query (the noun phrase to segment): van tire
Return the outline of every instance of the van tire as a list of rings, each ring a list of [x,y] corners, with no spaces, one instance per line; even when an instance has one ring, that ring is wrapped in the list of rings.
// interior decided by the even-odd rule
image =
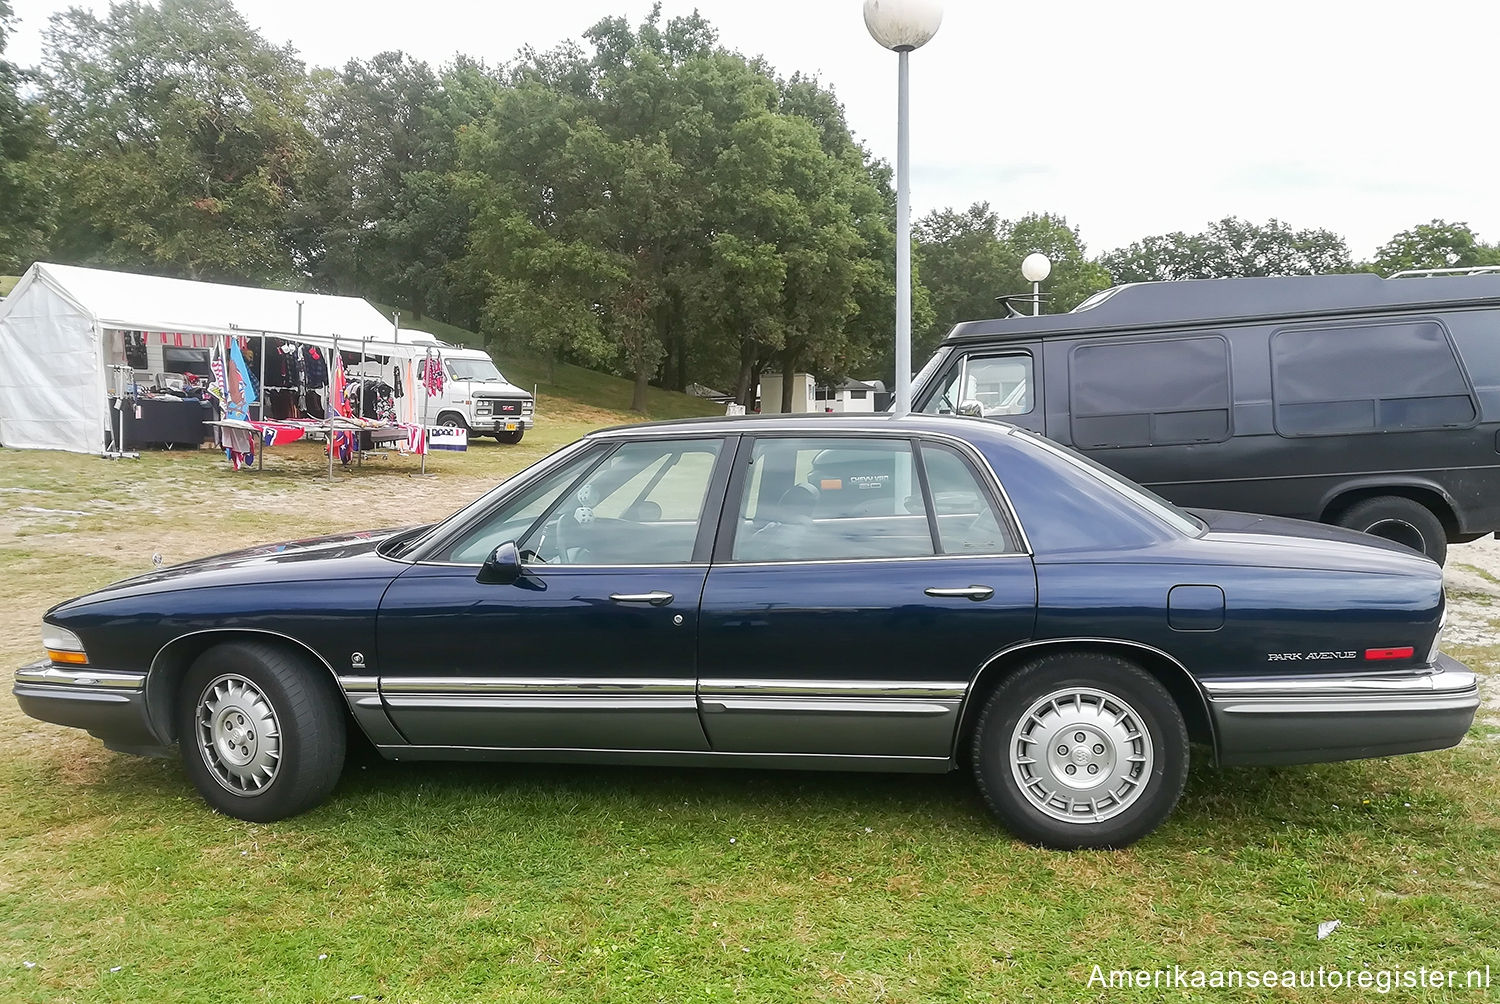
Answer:
[[[444,412],[439,415],[436,424],[439,426],[449,426],[463,429],[467,432],[470,428],[467,422],[460,414],[453,412]]]
[[[1391,540],[1419,551],[1441,565],[1446,561],[1447,539],[1445,528],[1437,516],[1422,503],[1403,496],[1380,496],[1359,502],[1341,514],[1337,519],[1338,525]]]

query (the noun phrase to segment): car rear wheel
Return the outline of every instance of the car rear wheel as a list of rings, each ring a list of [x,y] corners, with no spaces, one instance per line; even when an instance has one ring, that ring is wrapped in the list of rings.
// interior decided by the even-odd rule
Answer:
[[[341,773],[346,747],[345,723],[332,686],[321,674],[323,670],[273,645],[253,642],[218,645],[201,654],[188,671],[179,692],[177,718],[179,746],[186,772],[205,801],[224,814],[251,821],[266,822],[296,815],[322,802],[333,789]]]
[[[1096,652],[1068,652],[1039,657],[1012,674],[988,697],[974,731],[972,763],[979,789],[990,809],[1013,834],[1031,843],[1063,850],[1124,847],[1151,832],[1173,811],[1185,783],[1188,764],[1188,739],[1184,720],[1172,697],[1156,679],[1123,658]]]
[[[1363,501],[1353,506],[1338,518],[1339,525],[1396,542],[1424,554],[1441,565],[1445,562],[1447,547],[1446,531],[1437,516],[1420,502],[1401,496],[1381,496]]]

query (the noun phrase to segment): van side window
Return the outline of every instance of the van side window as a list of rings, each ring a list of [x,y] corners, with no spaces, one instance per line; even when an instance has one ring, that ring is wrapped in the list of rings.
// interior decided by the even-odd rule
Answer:
[[[1070,362],[1071,427],[1074,445],[1083,449],[1219,442],[1229,439],[1231,406],[1228,345],[1220,335],[1164,340],[1081,344],[1072,351]]]
[[[1427,429],[1470,425],[1477,417],[1475,403],[1444,328],[1433,320],[1362,326],[1278,331],[1270,341],[1276,430],[1285,437]]]
[[[1032,357],[1024,352],[1000,355],[980,356],[963,355],[955,361],[921,409],[928,414],[963,414],[994,418],[1029,414],[1034,410],[1033,371]]]

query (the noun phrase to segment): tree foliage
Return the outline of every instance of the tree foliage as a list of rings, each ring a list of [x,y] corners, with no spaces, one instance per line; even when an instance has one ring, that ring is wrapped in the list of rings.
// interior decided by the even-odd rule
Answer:
[[[263,281],[290,283],[299,272],[288,233],[314,144],[307,126],[307,76],[291,49],[268,44],[226,0],[162,0],[159,6],[123,0],[101,18],[79,7],[54,16],[48,30],[44,89],[58,145],[59,221],[56,252],[68,260],[148,269],[205,278],[259,277]]]
[[[1065,312],[1109,284],[1109,274],[1096,262],[1089,259],[1078,229],[1069,225],[1063,216],[1047,213],[1026,215],[1014,220],[1001,220],[987,202],[977,202],[962,212],[947,209],[926,215],[915,226],[922,277],[935,307],[932,321],[914,347],[914,356],[925,359],[952,325],[963,320],[1007,315],[1000,297],[1032,292],[1021,273],[1021,263],[1028,254],[1041,251],[1053,264],[1046,284],[1046,311]]]
[[[1103,255],[1100,261],[1117,283],[1186,279],[1326,274],[1353,270],[1350,254],[1343,238],[1326,229],[1296,229],[1274,218],[1261,225],[1229,216],[1210,224],[1204,231],[1193,234],[1177,232],[1147,237],[1126,247]]]
[[[46,158],[50,142],[44,110],[22,96],[22,89],[30,80],[30,75],[3,58],[13,13],[9,0],[0,0],[0,208],[0,272],[19,272],[44,251],[52,229],[54,206]]]
[[[544,52],[527,48],[498,68],[461,55],[439,68],[395,51],[314,70],[252,29],[228,0],[120,0],[100,16],[77,8],[52,17],[42,71],[21,70],[3,59],[13,0],[0,2],[0,271],[14,271],[39,258],[249,283],[296,285],[365,296],[478,330],[492,343],[613,371],[633,379],[640,408],[648,385],[708,384],[753,405],[762,371],[811,371],[822,379],[894,376],[894,198],[890,169],[855,140],[836,96],[817,77],[777,70],[725,46],[702,16],[601,19],[581,39]],[[1000,296],[1031,292],[1019,271],[1023,257],[1040,250],[1054,263],[1043,289],[1047,312],[1066,311],[1112,282],[1327,273],[1353,269],[1344,240],[1326,230],[1225,218],[1196,233],[1163,233],[1091,259],[1078,228],[1056,213],[1011,215],[978,204],[928,213],[914,228],[913,357],[920,364],[954,322],[1005,314]],[[1393,236],[1370,266],[1384,272],[1500,262],[1500,246],[1483,243],[1465,224],[1433,220]]]
[[[1393,236],[1389,242],[1377,249],[1372,268],[1383,275],[1409,269],[1459,268],[1488,265],[1500,265],[1500,243],[1486,244],[1477,237],[1465,222],[1449,223],[1437,218],[1428,223],[1421,224]]]

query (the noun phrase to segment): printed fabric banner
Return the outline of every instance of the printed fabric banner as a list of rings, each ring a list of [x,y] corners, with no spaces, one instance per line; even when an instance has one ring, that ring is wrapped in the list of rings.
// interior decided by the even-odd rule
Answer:
[[[436,426],[427,428],[427,448],[431,450],[441,450],[466,451],[468,430],[462,427],[446,426]]]

